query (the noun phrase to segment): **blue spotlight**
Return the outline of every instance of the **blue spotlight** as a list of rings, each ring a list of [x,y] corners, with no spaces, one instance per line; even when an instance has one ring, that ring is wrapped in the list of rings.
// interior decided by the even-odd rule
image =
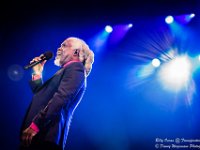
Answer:
[[[129,24],[128,25],[129,29],[130,28],[134,25],[131,23]]]
[[[156,58],[152,60],[152,65],[155,67],[159,67],[160,65],[160,60]]]
[[[105,28],[106,32],[111,33],[113,30],[113,28],[109,25],[108,24]]]
[[[191,14],[185,15],[185,19],[186,23],[190,21],[191,21],[191,19],[195,17],[195,14],[193,13]]]
[[[190,18],[196,17],[195,16],[195,14],[193,12],[191,15],[190,13]]]
[[[165,21],[167,24],[171,24],[174,20],[175,19],[171,16],[167,16],[165,19]]]

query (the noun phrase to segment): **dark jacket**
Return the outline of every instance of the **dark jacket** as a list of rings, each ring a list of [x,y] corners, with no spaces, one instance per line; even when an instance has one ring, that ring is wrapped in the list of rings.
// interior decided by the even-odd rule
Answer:
[[[80,62],[74,62],[63,68],[61,68],[53,77],[48,80],[43,84],[41,79],[34,81],[30,81],[30,85],[34,95],[25,117],[24,121],[22,125],[22,131],[25,129],[33,122],[38,126],[40,130],[38,134],[32,139],[36,141],[38,140],[40,141],[49,141],[57,144],[64,149],[66,142],[70,124],[72,117],[74,111],[77,106],[81,100],[85,90],[86,86],[86,79],[84,75],[84,65]]]

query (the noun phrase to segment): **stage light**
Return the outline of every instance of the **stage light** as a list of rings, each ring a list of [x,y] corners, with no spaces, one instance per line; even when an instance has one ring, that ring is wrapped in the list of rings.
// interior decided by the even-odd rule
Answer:
[[[185,15],[185,19],[184,19],[186,23],[190,22],[193,17],[194,19],[195,15],[196,14],[193,13]]]
[[[167,24],[171,24],[174,20],[175,19],[171,16],[167,16],[165,19],[165,21]]]
[[[113,30],[111,26],[108,25],[101,29],[93,38],[91,38],[89,42],[91,46],[95,51],[96,52],[100,52],[105,49],[105,47],[109,37],[111,36],[109,35],[113,35],[109,33],[113,31],[111,30]]]
[[[160,60],[156,58],[152,60],[152,65],[155,67],[159,67],[160,65]]]
[[[114,46],[115,45],[119,43],[126,35],[131,28],[132,26],[132,24],[118,24],[114,26],[113,25],[113,29],[112,34],[109,34],[109,44]],[[106,33],[108,34],[107,31]]]
[[[106,32],[111,33],[113,30],[113,28],[109,25],[108,24],[105,28]]]
[[[198,58],[199,60],[200,62],[200,54]]]
[[[128,25],[129,29],[130,28],[134,25],[131,23],[129,24]]]
[[[195,17],[195,14],[193,13],[189,13],[191,14],[184,14],[177,16],[176,17],[176,22],[181,25],[189,23],[191,20],[191,19]]]
[[[10,66],[8,69],[7,73],[9,78],[13,81],[18,81],[22,79],[24,74],[24,72],[23,68],[19,65],[15,65],[17,64]]]
[[[168,89],[169,90],[174,91],[178,91],[182,89],[183,87],[187,87],[188,84],[190,80],[192,67],[189,58],[186,56],[179,56],[164,65],[163,64],[159,73],[159,78],[164,87]]]
[[[195,16],[195,14],[193,12],[191,15],[190,13],[190,18],[196,17]]]

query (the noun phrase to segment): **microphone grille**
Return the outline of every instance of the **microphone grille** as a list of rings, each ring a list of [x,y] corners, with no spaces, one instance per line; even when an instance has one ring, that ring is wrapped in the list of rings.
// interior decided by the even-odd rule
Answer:
[[[52,58],[53,56],[53,52],[49,51],[46,51],[44,54],[45,60],[48,60]]]

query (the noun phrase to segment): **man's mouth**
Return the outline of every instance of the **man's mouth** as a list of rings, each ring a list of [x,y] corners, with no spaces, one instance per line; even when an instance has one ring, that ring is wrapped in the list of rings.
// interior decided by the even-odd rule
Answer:
[[[56,55],[57,53],[57,56],[61,56],[62,54],[62,52],[61,51],[57,51]]]
[[[61,57],[61,54],[57,54],[55,58],[58,59],[62,58]]]

